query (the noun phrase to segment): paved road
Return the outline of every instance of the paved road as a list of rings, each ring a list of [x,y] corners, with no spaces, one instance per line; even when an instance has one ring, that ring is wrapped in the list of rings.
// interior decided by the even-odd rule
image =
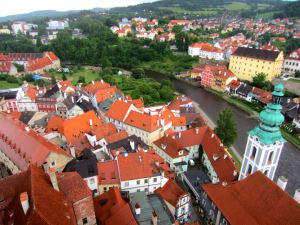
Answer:
[[[194,87],[185,83],[181,82],[177,80],[172,80],[173,85],[177,91],[186,95],[190,97],[193,101],[198,103],[201,109],[213,122],[217,121],[219,113],[226,108],[230,108],[233,112],[235,121],[237,122],[238,138],[234,145],[235,148],[241,157],[243,156],[247,140],[247,132],[254,128],[260,122],[250,117],[247,113],[223,100],[219,97],[198,87]],[[287,142],[284,147],[279,163],[274,180],[276,181],[279,176],[283,175],[288,179],[288,183],[286,191],[292,195],[294,195],[295,190],[300,188],[300,150],[295,147]],[[158,73],[151,72],[151,74],[147,71],[147,75],[157,80],[165,79],[165,77]]]

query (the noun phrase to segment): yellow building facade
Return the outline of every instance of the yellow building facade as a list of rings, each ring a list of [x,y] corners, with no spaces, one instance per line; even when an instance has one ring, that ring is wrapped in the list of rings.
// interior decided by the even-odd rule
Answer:
[[[278,52],[274,51],[264,50],[249,48],[240,47],[230,56],[229,69],[241,80],[252,81],[253,77],[259,73],[264,73],[267,75],[266,80],[271,81],[277,76],[281,74],[284,59],[283,52]]]

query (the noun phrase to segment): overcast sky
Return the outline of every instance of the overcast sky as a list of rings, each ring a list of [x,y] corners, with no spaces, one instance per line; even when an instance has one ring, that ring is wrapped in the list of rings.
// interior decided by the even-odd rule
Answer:
[[[0,10],[0,16],[4,16],[17,14],[26,13],[39,10],[56,10],[60,11],[73,10],[78,10],[89,9],[97,7],[107,8],[112,7],[121,6],[134,5],[147,2],[151,2],[155,0],[45,0],[47,1],[41,0],[0,0],[1,5]]]

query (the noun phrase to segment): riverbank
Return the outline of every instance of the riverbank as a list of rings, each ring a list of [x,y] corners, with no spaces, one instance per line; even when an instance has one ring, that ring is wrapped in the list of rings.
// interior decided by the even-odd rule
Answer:
[[[193,104],[196,110],[196,112],[200,114],[205,121],[208,126],[212,129],[215,129],[216,125],[208,115],[200,108],[199,104],[193,101]],[[238,168],[241,168],[242,158],[242,157],[234,147],[233,146],[228,149],[228,150]]]

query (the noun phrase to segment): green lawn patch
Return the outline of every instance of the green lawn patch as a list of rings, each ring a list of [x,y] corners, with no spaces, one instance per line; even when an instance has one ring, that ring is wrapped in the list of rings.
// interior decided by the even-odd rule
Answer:
[[[241,2],[233,2],[229,4],[226,4],[224,7],[224,8],[230,11],[248,10],[251,8],[249,4]]]
[[[10,83],[6,81],[0,80],[0,89],[1,89],[16,88],[20,86],[18,83]]]
[[[77,82],[80,76],[84,77],[85,78],[85,82],[88,83],[94,80],[99,79],[99,75],[98,73],[88,69],[82,68],[78,70],[76,70],[70,73],[66,73],[66,75],[67,79],[71,81],[73,85],[77,84]],[[62,73],[56,72],[58,71],[54,71],[49,73],[53,74],[56,78],[61,79],[62,79]]]

